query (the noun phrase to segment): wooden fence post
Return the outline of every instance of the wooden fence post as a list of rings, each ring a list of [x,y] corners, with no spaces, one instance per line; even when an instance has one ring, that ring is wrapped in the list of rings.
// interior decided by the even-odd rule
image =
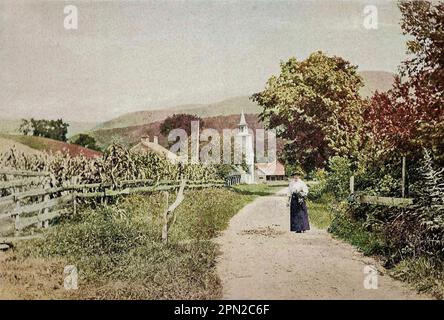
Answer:
[[[168,191],[166,191],[164,192],[165,198],[165,202],[166,204],[165,209],[163,215],[163,220],[162,237],[162,241],[167,242],[168,238],[168,217],[169,199],[169,195]]]
[[[20,214],[17,214],[15,217],[15,236],[17,236],[19,235],[19,231],[20,218]],[[17,210],[18,213],[20,209],[20,203],[16,196],[14,194],[15,210]]]
[[[405,191],[406,169],[406,158],[404,155],[402,158],[402,173],[401,190],[402,198],[405,198]]]
[[[76,215],[77,211],[77,206],[76,201],[77,195],[77,191],[74,191],[73,194],[73,215]]]
[[[49,227],[49,220],[44,220],[46,221],[42,222],[42,227],[47,228]],[[50,200],[50,195],[48,194],[46,194],[43,199],[44,202],[46,202]],[[47,181],[44,186],[45,189],[49,189],[50,187],[49,181]],[[42,213],[46,215],[49,211],[49,208],[45,208]]]
[[[162,231],[162,241],[166,244],[168,241],[168,225],[171,214],[173,214],[175,209],[179,206],[184,199],[184,195],[183,194],[186,183],[186,180],[182,180],[177,196],[175,200],[167,209],[164,213],[164,223]]]

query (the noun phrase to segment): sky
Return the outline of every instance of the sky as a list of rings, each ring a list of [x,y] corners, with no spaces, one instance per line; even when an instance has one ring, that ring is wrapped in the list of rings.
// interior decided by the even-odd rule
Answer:
[[[303,60],[312,52],[320,50],[330,55],[339,55],[359,66],[359,70],[378,70],[394,72],[405,57],[405,39],[399,26],[400,14],[395,1],[375,0],[234,1],[76,1],[0,0],[0,118],[62,118],[66,120],[100,122],[128,112],[161,108],[181,104],[214,102],[235,96],[248,95],[262,90],[269,76],[279,73],[279,63],[293,56]],[[78,10],[78,29],[64,29],[65,5],[75,5]],[[378,11],[378,29],[367,30],[364,26],[366,5],[375,5]]]

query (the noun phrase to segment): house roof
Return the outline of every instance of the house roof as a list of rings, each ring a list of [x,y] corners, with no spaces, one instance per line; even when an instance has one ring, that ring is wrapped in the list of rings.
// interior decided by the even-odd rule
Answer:
[[[285,168],[283,164],[278,161],[270,163],[256,163],[255,166],[258,171],[259,171],[263,174],[268,176],[271,175],[277,175],[281,176],[285,175]]]

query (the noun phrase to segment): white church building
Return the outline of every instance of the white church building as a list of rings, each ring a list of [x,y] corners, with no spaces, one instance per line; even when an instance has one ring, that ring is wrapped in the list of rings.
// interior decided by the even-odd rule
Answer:
[[[255,163],[254,147],[253,145],[254,141],[253,136],[249,131],[248,125],[245,118],[244,112],[242,111],[236,137],[238,140],[237,144],[241,146],[246,166],[244,165],[237,165],[236,169],[241,176],[240,182],[248,184],[263,183],[268,181],[283,180],[285,179],[285,166],[277,160],[265,163]]]

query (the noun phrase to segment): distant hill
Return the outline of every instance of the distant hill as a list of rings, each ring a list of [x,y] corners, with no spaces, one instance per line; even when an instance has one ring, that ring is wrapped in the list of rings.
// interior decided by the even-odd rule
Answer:
[[[13,146],[20,151],[27,153],[35,153],[40,151],[57,152],[68,152],[72,156],[77,156],[81,154],[89,158],[98,156],[102,153],[89,149],[76,145],[64,142],[41,137],[18,135],[12,135],[2,134],[0,137],[0,151],[4,152],[8,150]]]
[[[168,146],[167,138],[160,133],[160,129],[161,121],[157,121],[149,124],[128,127],[124,128],[101,129],[88,133],[95,138],[99,146],[104,149],[113,143],[118,143],[127,147],[131,147],[139,143],[142,136],[148,135],[152,142],[154,136],[158,136],[158,143],[165,147]],[[216,129],[223,138],[223,129],[237,129],[240,117],[237,113],[236,115],[220,116],[203,118],[204,125],[203,128],[209,128]],[[245,114],[249,129],[254,130],[263,128],[263,124],[260,122],[257,114]],[[282,150],[283,146],[283,143],[281,139],[277,139],[277,151]]]
[[[241,96],[232,98],[215,103],[205,105],[201,104],[191,105],[182,105],[161,109],[142,111],[134,112],[125,114],[109,121],[105,122],[98,126],[95,130],[100,129],[120,128],[125,127],[145,124],[163,120],[169,116],[178,113],[184,113],[196,115],[202,118],[216,116],[222,116],[234,114],[239,114],[243,108],[245,113],[250,113],[255,114],[260,112],[260,107],[256,104],[249,100],[249,96]]]
[[[20,134],[19,129],[21,123],[21,119],[0,119],[0,134],[11,134],[15,135]],[[69,126],[68,129],[67,137],[70,137],[78,133],[88,131],[96,127],[98,123],[92,122],[82,122],[68,121]]]
[[[192,105],[181,105],[167,108],[134,112],[128,113],[103,123],[95,128],[94,130],[102,129],[123,128],[131,126],[135,126],[160,121],[176,113],[184,113],[196,115],[203,118],[239,114],[243,109],[245,113],[252,114],[256,114],[260,113],[261,109],[258,105],[250,100],[248,96],[241,96],[232,98],[215,103],[204,105],[200,104]],[[388,72],[380,71],[364,71],[359,73],[364,77],[365,86],[361,91],[362,96],[366,97],[371,96],[375,90],[384,91],[390,88],[393,82],[393,74]]]
[[[160,126],[163,121],[157,121],[147,124],[127,127],[123,128],[101,129],[90,132],[89,134],[95,138],[100,148],[105,148],[112,143],[118,143],[130,147],[139,142],[142,136],[149,135],[151,140],[153,136],[158,136],[160,145],[168,146],[167,138],[160,133]],[[227,128],[236,129],[239,122],[239,116],[237,113],[236,115],[220,116],[203,118],[204,127],[209,128],[213,128],[217,130],[222,134],[222,130]],[[263,124],[259,120],[257,114],[246,114],[246,120],[250,129],[254,130],[259,128],[263,128]]]

